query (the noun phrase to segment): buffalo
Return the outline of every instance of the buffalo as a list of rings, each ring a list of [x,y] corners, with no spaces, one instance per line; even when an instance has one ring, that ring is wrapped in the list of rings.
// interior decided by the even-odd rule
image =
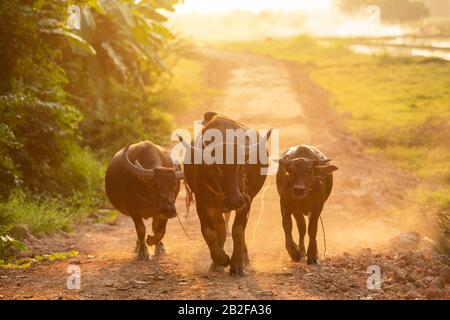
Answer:
[[[245,276],[245,266],[249,264],[248,252],[245,237],[245,231],[251,206],[253,199],[261,189],[266,179],[265,175],[261,174],[261,169],[269,166],[261,161],[261,156],[257,157],[256,162],[251,164],[248,160],[258,148],[264,148],[264,152],[268,155],[265,143],[270,136],[270,130],[264,139],[258,135],[256,140],[243,145],[233,141],[217,146],[223,149],[224,156],[229,147],[234,149],[233,161],[221,163],[196,163],[193,159],[195,152],[199,152],[203,155],[204,150],[212,141],[199,147],[196,143],[197,139],[189,143],[180,138],[187,151],[184,166],[185,179],[195,196],[197,213],[201,224],[201,229],[204,239],[208,245],[212,261],[211,269],[230,266],[230,275]],[[246,131],[250,129],[243,124],[221,115],[206,113],[201,138],[210,130],[218,131],[225,137],[227,129],[236,132],[238,130]],[[236,214],[232,228],[233,251],[231,259],[224,250],[224,245],[226,238],[226,227],[223,214],[234,210]],[[240,162],[236,157],[239,152],[245,154],[246,161]]]
[[[326,158],[317,148],[306,145],[292,147],[285,151],[280,159],[278,160],[279,166],[276,178],[277,184],[277,188],[280,198],[280,202],[282,217],[282,223],[285,235],[285,245],[288,253],[292,260],[296,262],[300,261],[303,257],[307,256],[307,264],[311,264],[315,265],[319,264],[316,236],[317,234],[318,221],[326,201],[330,195],[333,184],[333,177],[332,173],[339,169],[334,165],[330,164],[331,159]],[[297,246],[292,237],[292,214],[296,221],[299,233],[299,245]],[[306,224],[304,216],[309,216],[308,232],[309,240],[308,251],[305,250],[305,246]]]
[[[163,254],[165,250],[162,240],[165,234],[168,219],[176,217],[177,213],[175,206],[175,201],[180,189],[180,180],[184,178],[180,165],[175,165],[170,157],[170,153],[159,146],[149,141],[145,141],[134,144],[130,144],[116,153],[108,167],[105,178],[105,187],[107,195],[112,205],[121,213],[131,217],[134,223],[137,235],[136,249],[139,260],[146,260],[150,258],[147,245],[155,245],[155,255]],[[152,222],[153,236],[148,235],[145,242],[146,229],[143,219],[153,218]]]

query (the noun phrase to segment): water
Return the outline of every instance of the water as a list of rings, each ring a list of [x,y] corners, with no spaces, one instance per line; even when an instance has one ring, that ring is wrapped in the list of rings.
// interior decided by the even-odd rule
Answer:
[[[397,37],[399,38],[385,39],[376,39],[350,45],[349,48],[352,52],[359,54],[374,55],[379,55],[386,54],[392,56],[408,56],[419,57],[436,58],[448,61],[450,61],[450,39],[446,38],[423,38]]]

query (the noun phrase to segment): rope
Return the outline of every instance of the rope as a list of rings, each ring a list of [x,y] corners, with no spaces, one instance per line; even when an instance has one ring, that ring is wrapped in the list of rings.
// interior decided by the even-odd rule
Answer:
[[[260,200],[260,208],[258,218],[254,227],[252,231],[252,239],[250,243],[251,244],[253,244],[255,242],[256,238],[256,231],[259,226],[260,222],[265,210],[265,203],[264,199],[266,194],[266,192],[270,186],[270,184],[266,184],[263,189],[262,194]]]
[[[186,235],[189,240],[193,240],[186,231],[183,224],[182,223],[178,213],[177,211],[177,218],[185,235]],[[142,200],[148,203],[152,203],[151,201],[140,195],[134,191],[133,192],[135,195],[136,196]]]
[[[181,221],[180,217],[179,216],[177,212],[177,218],[184,233],[187,237],[189,240],[193,240],[190,236],[186,231],[182,222]]]

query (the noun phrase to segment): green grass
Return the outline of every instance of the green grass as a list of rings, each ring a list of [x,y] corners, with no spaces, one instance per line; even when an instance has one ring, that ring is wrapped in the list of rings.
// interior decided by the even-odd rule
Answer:
[[[80,219],[83,215],[87,215],[89,208],[80,203],[79,200],[75,201],[68,199],[63,201],[53,198],[46,197],[38,198],[33,198],[18,190],[13,192],[8,200],[0,203],[0,210],[2,214],[1,220],[2,224],[23,225],[27,227],[34,235],[43,235],[58,231],[72,231],[75,220]],[[71,205],[74,201],[78,205]]]
[[[78,256],[78,251],[70,251],[68,252],[58,252],[50,254],[40,255],[36,256],[32,258],[24,258],[13,261],[0,260],[0,269],[5,268],[20,269],[27,268],[38,262],[50,261],[51,262],[65,259]]]
[[[25,226],[33,235],[47,235],[59,231],[71,231],[76,223],[87,221],[86,217],[94,209],[104,204],[106,200],[104,195],[103,178],[105,170],[105,165],[96,159],[91,152],[78,146],[73,146],[59,168],[52,170],[49,180],[57,187],[53,193],[45,192],[39,193],[23,188],[17,188],[10,193],[9,197],[0,201],[0,226]]]
[[[436,206],[448,223],[450,213],[450,62],[435,59],[421,58],[399,58],[384,56],[367,56],[354,54],[347,50],[347,46],[351,40],[335,39],[315,39],[304,36],[294,38],[253,42],[229,43],[217,45],[223,48],[269,55],[275,58],[300,63],[310,72],[311,77],[331,94],[331,104],[339,113],[346,113],[345,121],[350,131],[360,138],[365,144],[370,152],[381,155],[393,161],[398,167],[414,174],[418,177],[434,183],[436,189],[417,192],[418,198]]]

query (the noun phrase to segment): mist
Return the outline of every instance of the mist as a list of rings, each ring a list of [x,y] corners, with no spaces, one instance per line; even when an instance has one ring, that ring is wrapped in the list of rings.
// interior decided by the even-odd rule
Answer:
[[[366,10],[351,16],[345,14],[334,8],[324,9],[307,12],[303,11],[286,12],[267,10],[259,12],[239,11],[224,13],[185,13],[172,16],[170,22],[175,30],[195,40],[208,42],[223,41],[235,41],[258,40],[268,38],[277,38],[288,37],[300,34],[307,34],[313,36],[328,37],[370,37],[401,36],[412,31],[400,25],[386,24],[380,23],[379,12],[370,7]]]

